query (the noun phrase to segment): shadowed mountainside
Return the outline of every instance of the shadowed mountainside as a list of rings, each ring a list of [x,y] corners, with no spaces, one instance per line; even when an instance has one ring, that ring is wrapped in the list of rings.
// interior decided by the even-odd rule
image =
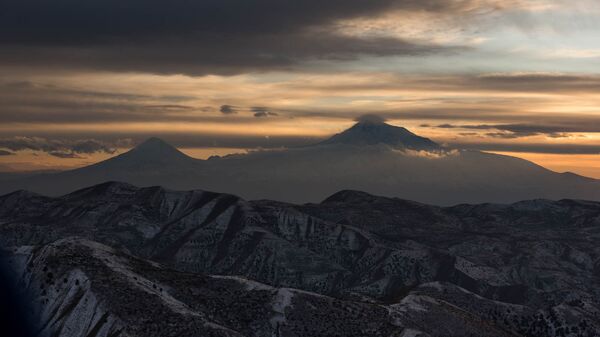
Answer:
[[[600,250],[600,203],[571,200],[534,200],[508,204],[459,205],[452,207],[440,207],[348,190],[334,194],[319,204],[296,205],[272,201],[247,201],[232,195],[201,191],[175,192],[158,187],[138,188],[124,183],[104,183],[56,199],[22,191],[0,197],[0,237],[3,245],[15,247],[30,246],[42,247],[67,237],[77,236],[104,244],[184,273],[239,276],[279,288],[293,288],[334,298],[345,303],[371,303],[388,306],[390,321],[380,323],[399,333],[406,328],[436,336],[488,335],[562,336],[561,331],[578,331],[572,336],[593,336],[600,328],[599,278]],[[360,322],[366,316],[357,313]],[[264,321],[268,314],[258,314]],[[296,321],[301,327],[309,323]]]

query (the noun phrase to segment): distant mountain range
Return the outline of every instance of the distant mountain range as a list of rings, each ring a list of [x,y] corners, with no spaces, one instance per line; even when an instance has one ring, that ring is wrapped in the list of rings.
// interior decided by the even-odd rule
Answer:
[[[403,128],[376,121],[366,120],[320,143],[310,146],[280,150],[260,151],[201,160],[189,157],[160,139],[151,138],[128,152],[90,166],[58,173],[42,174],[21,179],[0,180],[0,194],[24,189],[52,196],[61,195],[83,187],[108,181],[124,181],[140,186],[158,185],[181,190],[193,189],[216,190],[240,195],[248,199],[271,199],[292,202],[317,202],[329,195],[343,189],[361,190],[376,194],[403,198],[441,205],[484,202],[508,202],[536,198],[559,199],[563,198],[600,200],[600,181],[568,173],[557,173],[525,160],[518,158],[475,151],[445,148],[426,138],[418,136]]]
[[[600,328],[600,202],[532,200],[509,204],[488,204],[441,207],[349,190],[337,192],[320,203],[300,205],[264,200],[250,202],[233,195],[195,190],[180,193],[159,187],[138,188],[124,183],[108,182],[54,198],[20,190],[0,197],[0,246],[6,247],[12,254],[0,254],[0,260],[15,268],[20,291],[30,294],[34,300],[32,308],[40,336],[151,337],[174,336],[418,336],[422,337],[495,336],[598,336]]]

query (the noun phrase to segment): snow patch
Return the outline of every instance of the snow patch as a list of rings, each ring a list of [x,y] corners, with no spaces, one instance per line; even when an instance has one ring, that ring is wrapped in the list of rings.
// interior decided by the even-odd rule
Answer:
[[[254,290],[267,290],[265,291],[273,290],[274,288],[268,285],[258,282],[250,280],[237,276],[227,276],[215,275],[211,275],[210,277],[215,279],[232,280],[242,284],[245,286],[245,290],[253,291]]]
[[[477,265],[461,257],[457,257],[455,263],[454,267],[458,270],[473,278],[477,280],[482,280],[488,283],[493,286],[501,286],[510,284],[500,272],[495,269],[490,267]]]
[[[408,295],[402,299],[398,304],[395,304],[390,307],[398,311],[403,312],[414,311],[427,312],[428,310],[426,306],[428,305],[437,305],[440,303],[436,300],[428,296],[418,295]]]
[[[423,332],[421,331],[408,328],[405,328],[400,336],[401,337],[418,337],[418,336],[423,334]]]
[[[115,272],[124,275],[128,282],[148,293],[159,297],[163,303],[173,311],[180,314],[200,317],[204,317],[201,313],[191,310],[187,305],[173,297],[166,291],[167,287],[156,282],[154,282],[132,271],[129,266],[128,266],[116,256],[112,254],[113,250],[97,243],[98,249],[94,249],[94,256],[98,258],[102,261]]]
[[[273,329],[273,333],[272,336],[275,337],[279,335],[278,332],[280,325],[286,323],[285,309],[291,306],[292,301],[294,294],[291,289],[287,288],[282,288],[278,290],[272,303],[272,308],[275,314],[270,320],[271,325]]]

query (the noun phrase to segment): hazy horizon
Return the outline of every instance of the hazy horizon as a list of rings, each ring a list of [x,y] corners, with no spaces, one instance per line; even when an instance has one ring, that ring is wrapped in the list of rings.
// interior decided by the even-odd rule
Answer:
[[[129,147],[113,148],[109,152],[103,151],[63,158],[41,151],[29,150],[21,151],[19,155],[4,161],[0,158],[0,173],[32,173],[48,171],[62,171],[80,168],[106,160],[127,152],[140,143],[136,143]],[[486,151],[482,152],[492,153],[521,158],[542,166],[550,170],[561,173],[569,172],[592,178],[600,179],[600,163],[596,154],[568,155],[547,153],[498,151]],[[207,159],[213,156],[224,156],[232,154],[245,154],[253,150],[273,150],[272,148],[264,148],[260,147],[254,148],[212,147],[180,148],[176,146],[178,150],[195,159]],[[322,138],[311,138],[298,145],[314,145],[328,137]],[[276,147],[275,150],[284,149],[287,147]],[[465,149],[477,149],[477,147],[467,147]]]

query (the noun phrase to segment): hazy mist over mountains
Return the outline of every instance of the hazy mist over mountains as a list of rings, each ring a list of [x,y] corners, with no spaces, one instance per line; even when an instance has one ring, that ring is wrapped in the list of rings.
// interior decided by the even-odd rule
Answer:
[[[317,202],[340,190],[349,189],[443,205],[489,202],[512,202],[535,198],[558,199],[566,198],[600,200],[600,183],[596,180],[568,173],[556,173],[522,159],[476,151],[446,148],[428,139],[414,134],[404,128],[390,125],[375,117],[365,117],[352,127],[320,143],[310,146],[277,150],[265,150],[200,160],[189,157],[159,138],[151,138],[128,152],[90,166],[54,174],[45,174],[2,183],[0,191],[4,193],[19,189],[23,189],[48,195],[60,195],[88,186],[108,181],[123,181],[139,186],[160,186],[182,190],[200,188],[239,195],[247,199],[269,199],[300,203]]]

